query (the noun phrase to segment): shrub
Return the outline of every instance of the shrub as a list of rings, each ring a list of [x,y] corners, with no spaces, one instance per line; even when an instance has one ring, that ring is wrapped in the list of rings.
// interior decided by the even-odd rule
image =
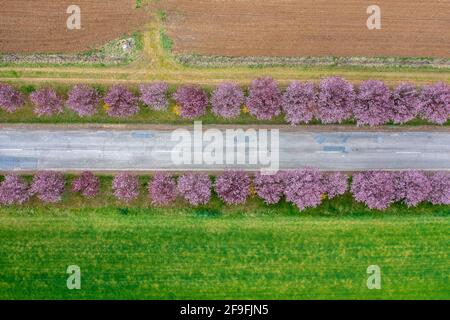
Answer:
[[[326,189],[322,180],[322,175],[318,170],[307,168],[290,172],[286,175],[285,184],[286,184],[285,191],[286,200],[296,205],[301,212],[307,208],[314,208],[321,204],[324,193],[325,195]]]
[[[30,98],[31,101],[34,105],[34,112],[38,117],[45,116],[51,116],[55,114],[62,113],[63,109],[62,103],[63,104],[62,98],[58,96],[56,92],[52,89],[42,89],[31,93]]]
[[[450,86],[446,84],[441,82],[436,84],[424,87],[421,93],[420,100],[420,114],[422,118],[434,123],[442,125],[447,121],[450,114]]]
[[[211,195],[211,181],[209,176],[205,174],[185,174],[178,179],[178,190],[182,197],[192,205],[196,206],[208,203],[210,199]]]
[[[104,99],[105,103],[106,103],[108,108],[107,112],[109,116],[119,118],[124,118],[132,116],[138,113],[139,109],[136,97],[124,86],[117,85],[112,87],[111,87]]]
[[[48,203],[55,203],[61,201],[65,186],[65,179],[63,174],[57,172],[47,171],[39,172],[34,176],[31,186],[31,194],[36,195],[42,201]]]
[[[422,172],[414,170],[397,173],[396,186],[396,201],[404,201],[408,207],[413,207],[428,199],[428,197],[432,189],[430,181],[427,175]]]
[[[114,177],[112,185],[114,195],[119,201],[129,202],[138,198],[139,194],[139,180],[137,176],[127,173],[120,173]]]
[[[439,205],[450,205],[450,174],[446,172],[437,172],[430,177],[430,181],[432,190],[429,195],[429,200],[432,204]]]
[[[160,111],[167,110],[169,103],[167,95],[169,87],[167,83],[163,82],[156,82],[158,83],[140,85],[140,92],[141,96],[140,99],[144,104],[150,107],[155,110]]]
[[[402,83],[393,91],[392,120],[397,124],[402,124],[407,122],[413,119],[418,115],[420,108],[420,104],[419,95],[414,85],[406,83]]]
[[[179,106],[181,107],[180,114],[181,117],[189,119],[193,119],[201,116],[205,114],[208,104],[208,98],[206,94],[203,89],[197,86],[192,85],[180,86],[177,91],[174,93],[173,97]]]
[[[270,120],[274,117],[280,115],[281,111],[281,92],[276,81],[269,77],[260,78],[253,81],[249,89],[249,95],[247,98],[247,105],[249,112],[259,120]]]
[[[355,94],[353,85],[342,78],[338,77],[330,77],[322,80],[319,85],[318,108],[318,117],[324,124],[335,123],[340,123],[350,118],[352,114],[352,110],[355,100]]]
[[[391,119],[391,115],[393,108],[390,89],[381,81],[375,80],[368,80],[361,83],[355,104],[354,103],[353,113],[358,125],[363,125],[376,126],[381,125],[387,122]]]
[[[250,191],[250,187],[251,181],[249,176],[243,172],[239,171],[228,171],[217,177],[215,184],[215,190],[218,195],[226,204],[233,205],[244,204],[249,196]]]
[[[289,86],[282,97],[282,107],[286,121],[292,125],[297,125],[301,123],[308,123],[313,119],[316,114],[316,98],[314,84],[310,83],[302,83],[294,80]]]
[[[176,200],[177,194],[177,185],[174,177],[168,174],[160,173],[156,173],[153,178],[149,186],[149,194],[153,205],[167,205]]]
[[[323,181],[326,191],[328,198],[331,199],[344,194],[348,189],[349,185],[348,184],[349,177],[345,174],[341,173],[333,173],[325,176],[324,175]]]
[[[98,104],[100,103],[101,98],[99,92],[95,89],[82,84],[74,86],[69,93],[67,102],[66,103],[67,107],[77,113],[81,117],[94,115],[96,113]]]
[[[13,174],[5,175],[3,182],[0,183],[0,204],[4,205],[23,204],[29,199],[30,195],[29,188],[27,184],[22,177]]]
[[[223,83],[218,86],[213,93],[211,98],[212,108],[213,113],[224,118],[229,119],[235,118],[240,115],[242,105],[244,101],[244,94],[241,88],[237,84],[228,82],[227,83]]]
[[[80,176],[72,181],[72,192],[82,193],[80,194],[87,198],[92,198],[96,197],[99,191],[100,185],[100,179],[91,172],[83,172]]]
[[[261,199],[263,199],[266,204],[274,204],[279,203],[284,193],[284,173],[279,172],[272,175],[267,175],[257,174],[254,179],[254,185],[256,193]]]
[[[11,86],[9,85],[0,83],[0,108],[9,113],[12,113],[16,111],[21,107],[23,106],[25,102],[24,99],[23,95],[17,90]]]
[[[396,192],[395,177],[393,173],[378,171],[369,171],[367,172],[358,173],[353,176],[351,191],[356,201],[364,203],[371,209],[386,210],[396,199]]]

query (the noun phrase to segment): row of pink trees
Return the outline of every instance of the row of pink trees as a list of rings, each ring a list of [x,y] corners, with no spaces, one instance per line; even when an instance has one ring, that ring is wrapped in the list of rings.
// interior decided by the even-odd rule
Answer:
[[[342,173],[325,174],[315,169],[307,168],[299,170],[268,175],[257,174],[252,178],[242,171],[227,171],[217,177],[214,182],[207,174],[187,173],[177,178],[167,173],[155,173],[148,185],[148,193],[153,205],[162,206],[171,204],[179,197],[193,206],[205,205],[210,201],[213,190],[226,205],[245,204],[249,197],[255,194],[268,205],[277,204],[283,199],[297,206],[300,211],[319,206],[325,198],[332,199],[346,193],[349,188],[349,177]],[[363,203],[372,209],[384,210],[396,202],[402,202],[411,208],[423,202],[430,202],[437,205],[450,205],[450,174],[443,172],[430,174],[420,171],[411,170],[402,172],[373,171],[357,173],[353,175],[350,191],[357,202]],[[24,204],[33,195],[46,204],[60,202],[65,189],[65,179],[63,174],[55,172],[37,172],[30,185],[22,177],[12,174],[6,175],[0,185],[0,205]],[[140,184],[138,176],[128,173],[119,173],[113,178],[112,187],[115,198],[126,203],[136,200],[140,194]],[[100,179],[90,172],[85,172],[71,182],[71,190],[87,198],[93,198],[98,195],[100,187]]]
[[[356,89],[351,83],[340,77],[331,77],[323,79],[317,87],[312,83],[293,81],[283,93],[276,81],[267,77],[254,80],[248,90],[248,96],[244,96],[244,91],[236,83],[226,82],[218,85],[209,98],[207,92],[197,85],[181,85],[172,96],[180,108],[179,113],[182,118],[193,119],[205,115],[210,104],[215,115],[228,119],[236,118],[241,114],[243,106],[246,105],[248,112],[260,120],[270,120],[284,113],[285,121],[293,125],[312,122],[315,118],[325,124],[338,123],[354,119],[358,125],[376,126],[390,122],[402,124],[419,117],[435,124],[443,124],[448,121],[450,113],[450,86],[444,83],[438,83],[426,86],[420,90],[411,83],[402,83],[392,90],[381,81],[373,80],[363,81]],[[155,110],[167,110],[169,103],[169,87],[165,82],[139,85],[140,97],[136,97],[128,88],[119,85],[111,87],[103,98],[108,113],[111,117],[124,118],[132,116],[139,112],[139,101]],[[65,105],[82,117],[95,115],[102,97],[97,90],[86,85],[76,85],[70,91]],[[37,116],[49,116],[63,112],[64,101],[54,90],[46,88],[34,92],[29,96]],[[24,96],[10,85],[0,84],[0,107],[7,112],[16,112],[25,102]]]

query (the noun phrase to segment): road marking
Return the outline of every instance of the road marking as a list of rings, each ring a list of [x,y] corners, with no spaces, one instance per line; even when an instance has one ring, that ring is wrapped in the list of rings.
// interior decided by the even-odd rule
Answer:
[[[406,151],[402,152],[396,152],[396,154],[422,154],[422,152],[411,152]]]

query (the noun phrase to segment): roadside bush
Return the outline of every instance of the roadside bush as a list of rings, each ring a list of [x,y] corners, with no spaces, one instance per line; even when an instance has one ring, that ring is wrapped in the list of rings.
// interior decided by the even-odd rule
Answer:
[[[337,123],[341,123],[351,117],[352,113],[352,108],[356,98],[353,86],[352,84],[340,77],[330,77],[322,80],[319,85],[318,108],[318,117],[323,124]]]
[[[396,188],[397,192],[396,197],[396,201],[402,201],[409,207],[414,207],[422,202],[427,200],[432,189],[431,183],[428,177],[425,173],[415,170],[408,171],[402,172],[397,173],[397,179],[395,180],[397,184]]]
[[[181,196],[192,205],[196,206],[206,204],[209,202],[211,195],[211,182],[210,177],[206,174],[193,174],[189,173],[179,177],[178,182],[178,190]]]
[[[402,83],[394,90],[393,95],[393,102],[392,119],[394,123],[398,124],[402,124],[412,120],[417,117],[420,110],[420,103],[418,91],[414,85],[406,83]]]
[[[237,84],[230,82],[219,84],[219,85],[215,90],[212,95],[211,101],[213,113],[219,116],[224,118],[229,119],[235,118],[239,116],[241,112],[241,107],[244,102],[244,94],[241,88]]]
[[[391,97],[391,93],[389,89],[382,81],[374,80],[368,80],[362,82],[360,85],[356,100],[354,105],[353,112],[355,118],[358,126],[366,125],[373,126],[381,125],[387,123],[392,117],[391,115],[393,108]]]
[[[162,206],[167,205],[175,201],[177,196],[177,184],[174,177],[168,174],[162,173],[156,173],[153,178],[149,186],[149,194],[153,205],[160,205]]]
[[[395,175],[394,173],[378,171],[369,171],[367,172],[356,173],[353,177],[351,191],[356,201],[366,204],[371,209],[386,210],[397,198],[396,192],[397,192]]]
[[[272,175],[263,175],[259,173],[255,175],[254,180],[254,185],[256,193],[267,205],[274,204],[278,204],[283,196],[285,186],[284,183],[284,173],[280,172]]]
[[[163,111],[167,110],[169,105],[168,96],[168,91],[169,87],[167,83],[163,82],[158,82],[151,84],[143,84],[139,86],[140,92],[140,99],[144,104],[157,111]]]
[[[32,195],[37,195],[38,199],[46,203],[56,203],[61,201],[65,186],[65,179],[63,174],[58,172],[47,171],[43,171],[37,173],[34,177],[32,182],[30,191]]]
[[[338,196],[345,194],[345,193],[348,189],[349,185],[348,180],[349,182],[349,178],[346,174],[340,173],[333,173],[327,175],[323,177],[323,183],[326,189],[326,192],[329,199],[332,199]]]
[[[448,119],[450,114],[450,86],[442,82],[424,87],[421,93],[420,100],[420,116],[424,119],[429,121],[432,123],[443,125]]]
[[[113,190],[115,198],[118,200],[126,202],[129,202],[138,198],[139,194],[139,181],[138,177],[132,174],[126,173],[119,173],[114,177],[112,185]]]
[[[52,89],[41,89],[30,94],[30,99],[34,106],[34,112],[38,117],[45,116],[50,116],[64,112],[63,111],[63,99],[57,95],[56,91]]]
[[[228,171],[217,177],[215,184],[215,190],[219,197],[219,198],[223,200],[225,204],[232,205],[244,204],[246,201],[250,193],[250,189],[251,181],[249,176],[245,173],[241,171]]]
[[[104,99],[104,100],[107,105],[107,112],[109,116],[117,118],[123,118],[130,117],[138,113],[139,109],[136,97],[124,86],[117,85],[110,88]]]
[[[0,83],[0,109],[4,110],[4,111],[9,113],[13,113],[23,106],[25,102],[24,99],[23,95],[17,90],[13,87],[9,85]]]
[[[9,174],[4,177],[4,180],[0,184],[0,204],[5,205],[23,204],[28,200],[30,196],[29,187],[23,178],[18,176],[14,174]]]
[[[269,77],[264,78],[260,78],[253,81],[249,89],[249,95],[246,102],[250,113],[254,116],[259,120],[269,120],[281,114],[281,92],[278,85],[276,81]]]
[[[72,191],[78,193],[87,198],[93,198],[97,196],[99,191],[100,185],[100,179],[91,172],[83,172],[80,176],[72,181]]]
[[[286,185],[284,193],[287,201],[296,205],[301,212],[307,208],[314,208],[320,205],[326,190],[322,180],[323,178],[321,173],[315,169],[307,168],[305,169],[293,171],[286,174],[285,185]]]
[[[190,85],[186,85],[178,88],[173,97],[177,103],[181,108],[180,113],[181,118],[193,119],[199,117],[205,114],[208,104],[208,98],[206,94],[202,88],[198,86]]]
[[[77,113],[81,117],[94,115],[97,111],[97,107],[100,102],[101,98],[99,92],[95,89],[83,84],[77,85],[72,88],[68,95],[68,99],[66,102],[67,107]]]
[[[313,120],[317,112],[316,107],[317,109],[316,101],[315,88],[313,83],[302,83],[294,80],[289,86],[282,96],[282,109],[285,115],[285,120],[292,125],[297,125],[301,123],[308,123]]]
[[[431,187],[431,191],[429,195],[429,200],[432,204],[439,205],[450,205],[450,174],[447,172],[438,172],[433,174],[430,178]]]

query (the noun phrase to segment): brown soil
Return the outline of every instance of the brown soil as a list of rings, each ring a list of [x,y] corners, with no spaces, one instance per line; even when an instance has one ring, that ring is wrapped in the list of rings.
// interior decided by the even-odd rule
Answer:
[[[160,2],[168,13],[167,27],[169,35],[175,42],[174,50],[178,53],[195,53],[207,55],[232,56],[397,56],[450,57],[450,0],[369,0],[189,0],[165,0]],[[366,26],[367,14],[367,7],[373,4],[380,5],[382,12],[382,30],[369,31]]]
[[[98,47],[107,42],[135,30],[141,29],[150,18],[145,9],[135,9],[135,0],[29,0],[25,1],[13,0],[0,0],[0,52],[5,53],[25,53],[48,52],[67,53],[78,52]],[[69,16],[66,12],[67,8],[73,4],[80,5],[82,29],[71,31],[66,28],[66,21]]]

